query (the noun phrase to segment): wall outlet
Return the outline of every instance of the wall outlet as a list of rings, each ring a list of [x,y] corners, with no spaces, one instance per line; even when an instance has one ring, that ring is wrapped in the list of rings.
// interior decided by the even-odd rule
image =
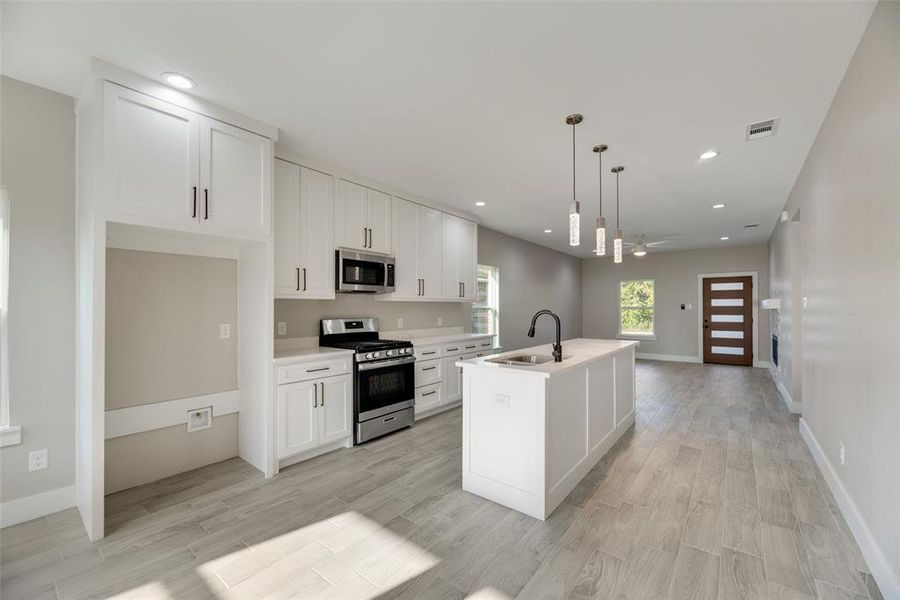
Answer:
[[[286,335],[287,333],[287,323],[285,322],[278,322],[277,325],[277,335]]]
[[[839,442],[839,461],[841,466],[845,466],[845,448],[843,442]]]
[[[807,310],[808,306],[808,298],[806,297],[802,297],[802,310]]]
[[[202,408],[189,410],[187,414],[187,431],[190,432],[211,428],[212,422],[212,406]]]
[[[443,317],[440,317],[440,315],[437,319],[437,326],[439,327],[443,326]]]
[[[231,336],[231,328],[230,324],[219,324],[219,335],[220,339],[229,339]]]
[[[401,318],[397,318],[397,328],[399,329],[403,329],[404,325],[404,320],[401,316]]]
[[[48,464],[48,459],[47,448],[29,452],[28,472],[46,469]]]

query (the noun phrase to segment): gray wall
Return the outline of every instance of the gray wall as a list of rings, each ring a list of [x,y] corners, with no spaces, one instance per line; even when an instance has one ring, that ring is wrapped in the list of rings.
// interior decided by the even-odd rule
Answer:
[[[106,410],[114,409],[237,389],[237,261],[233,260],[109,248],[107,252],[106,320]],[[219,324],[231,324],[231,339],[219,339]]]
[[[776,311],[769,311],[768,317],[771,331],[779,336],[779,364],[777,369],[773,368],[775,375],[790,394],[793,402],[801,402],[801,381],[800,370],[793,365],[799,365],[801,325],[799,316],[800,296],[800,248],[801,226],[799,222],[789,221],[778,224],[769,242],[769,259],[770,297],[780,299],[780,309]]]
[[[698,357],[698,311],[702,309],[698,296],[698,274],[750,271],[758,271],[758,298],[766,298],[768,288],[767,248],[763,245],[674,252],[651,253],[641,259],[627,254],[621,264],[615,265],[610,257],[583,260],[584,337],[614,338],[618,331],[618,283],[624,279],[655,279],[655,328],[658,340],[642,341],[638,351],[643,353]],[[764,313],[759,311],[759,355],[756,360],[767,361],[769,356],[769,325]],[[680,310],[681,303],[694,305],[692,310]]]
[[[442,318],[442,327],[462,326],[469,330],[471,326],[471,305],[458,303],[398,302],[377,301],[374,296],[366,294],[337,294],[336,300],[307,300],[285,299],[275,301],[276,338],[286,338],[319,336],[319,321],[324,318],[349,317],[375,317],[380,319],[380,329],[385,330],[393,330],[398,328],[397,318],[403,318],[403,329],[425,329],[438,327],[438,318]],[[287,335],[277,336],[277,322],[287,322]]]
[[[808,298],[808,308],[802,312],[802,365],[803,417],[868,527],[885,560],[885,570],[893,569],[893,589],[884,578],[879,582],[886,596],[900,593],[900,479],[896,460],[900,453],[900,354],[896,345],[900,335],[900,105],[900,2],[879,2],[789,197],[787,209],[791,215],[801,210],[801,293]],[[839,445],[843,441],[846,451],[846,466],[839,465]],[[872,546],[862,539],[862,549]]]
[[[553,341],[555,331],[551,319],[543,316],[538,325],[535,338],[528,338],[526,334],[533,314],[540,309],[547,308],[557,313],[561,318],[563,339],[582,337],[581,259],[577,258],[485,228],[480,227],[478,235],[478,263],[499,267],[500,293],[500,343],[506,351]]]
[[[75,123],[72,98],[2,76],[0,83],[0,126],[2,142],[2,165],[0,184],[8,187],[10,200],[9,359],[10,424],[22,426],[22,444],[0,449],[0,502],[74,485],[74,407],[75,235],[74,220],[75,194]],[[48,469],[29,473],[26,468],[28,451],[48,448]]]

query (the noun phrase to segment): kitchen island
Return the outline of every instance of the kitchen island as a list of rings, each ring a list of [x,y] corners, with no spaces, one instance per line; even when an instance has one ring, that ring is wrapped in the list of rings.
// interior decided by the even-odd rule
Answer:
[[[634,361],[635,341],[579,338],[562,342],[562,362],[552,362],[552,345],[545,345],[457,362],[463,370],[463,408],[462,483],[465,490],[539,519],[545,520],[633,423],[635,390]]]

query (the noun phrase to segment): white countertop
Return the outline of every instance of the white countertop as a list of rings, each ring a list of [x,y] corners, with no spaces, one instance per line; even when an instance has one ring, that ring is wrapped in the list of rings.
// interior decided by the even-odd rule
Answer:
[[[507,365],[489,362],[489,360],[519,355],[552,355],[552,344],[547,344],[496,354],[486,357],[459,361],[455,364],[464,368],[478,368],[500,370],[506,370],[517,375],[526,374],[532,374],[538,377],[545,378],[583,366],[587,363],[607,357],[638,345],[638,341],[626,340],[596,339],[579,338],[562,341],[563,361],[559,363],[554,362],[532,365]]]
[[[275,364],[282,364],[312,360],[335,358],[341,355],[349,355],[353,353],[352,350],[345,349],[314,346],[316,347],[310,347],[276,350],[274,354],[274,360]]]
[[[458,333],[436,336],[430,336],[414,337],[410,336],[404,337],[398,334],[394,334],[394,339],[398,339],[412,342],[416,346],[421,346],[457,342],[464,342],[470,340],[494,337],[490,334]]]

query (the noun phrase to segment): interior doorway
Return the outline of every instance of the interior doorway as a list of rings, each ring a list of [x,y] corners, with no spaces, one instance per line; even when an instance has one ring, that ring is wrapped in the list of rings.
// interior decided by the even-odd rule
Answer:
[[[751,276],[727,276],[723,277],[703,277],[702,282],[702,347],[704,363],[725,364],[747,366],[753,366],[753,281]]]

